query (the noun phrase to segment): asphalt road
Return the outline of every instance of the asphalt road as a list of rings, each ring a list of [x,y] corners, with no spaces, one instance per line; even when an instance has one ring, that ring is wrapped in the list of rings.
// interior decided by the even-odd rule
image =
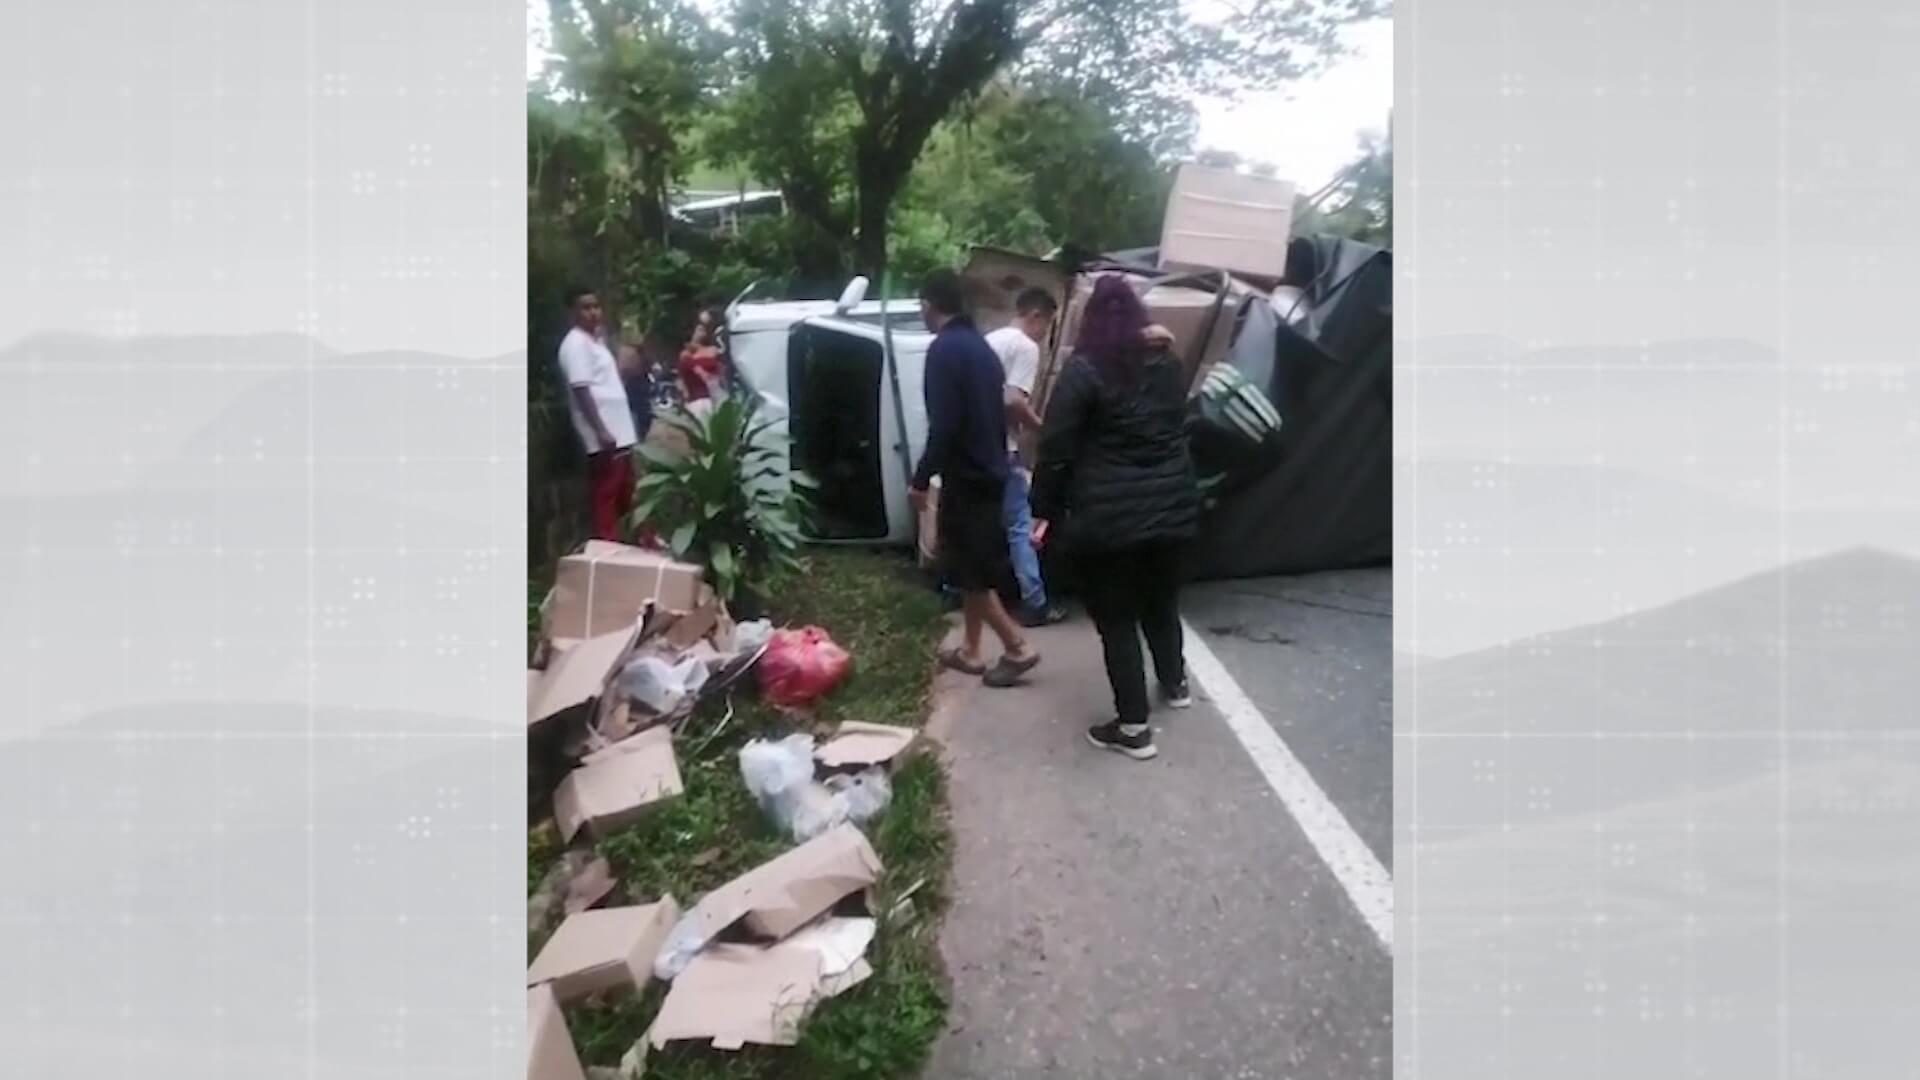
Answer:
[[[927,1073],[936,1080],[1021,1077],[1382,1079],[1391,1075],[1391,957],[1310,839],[1211,701],[1155,716],[1161,757],[1141,764],[1087,746],[1083,727],[1112,714],[1095,638],[1083,619],[1035,635],[1046,659],[1026,687],[997,692],[953,681],[940,732],[948,747],[956,844],[954,901],[941,941],[954,986],[953,1022]],[[1386,574],[1199,587],[1187,597],[1187,617],[1366,843],[1386,857],[1390,774],[1386,722],[1391,670]]]
[[[1382,568],[1293,577],[1199,584],[1188,589],[1182,599],[1185,620],[1198,632],[1381,863],[1391,868],[1391,707],[1392,701],[1391,570]]]

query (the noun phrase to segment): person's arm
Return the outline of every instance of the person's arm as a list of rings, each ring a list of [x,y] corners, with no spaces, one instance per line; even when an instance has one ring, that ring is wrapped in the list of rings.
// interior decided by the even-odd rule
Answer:
[[[562,342],[559,352],[560,366],[568,384],[570,396],[579,414],[585,417],[597,440],[597,446],[587,448],[589,453],[606,452],[615,449],[615,440],[605,425],[592,394],[592,359],[586,347],[570,336]]]
[[[1031,431],[1038,430],[1043,426],[1044,420],[1034,409],[1028,393],[1009,384],[1005,392],[1005,400],[1008,419],[1019,430]]]
[[[1050,520],[1063,509],[1071,486],[1073,468],[1080,453],[1090,399],[1089,374],[1083,361],[1074,361],[1062,372],[1051,395],[1042,427],[1037,463],[1034,472],[1031,500],[1035,517]]]
[[[928,435],[926,447],[916,469],[911,486],[915,492],[926,492],[933,476],[942,472],[958,436],[957,424],[959,403],[949,372],[950,360],[941,342],[936,341],[927,352],[924,373],[924,389],[928,422]]]
[[[1031,396],[1038,377],[1039,359],[1039,346],[1023,336],[1007,365],[1005,400],[1008,419],[1014,430],[1021,433],[1037,431],[1042,427],[1043,419],[1032,407]]]

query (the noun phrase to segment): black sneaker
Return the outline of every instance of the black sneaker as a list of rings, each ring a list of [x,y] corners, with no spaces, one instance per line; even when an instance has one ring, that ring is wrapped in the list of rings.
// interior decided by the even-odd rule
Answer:
[[[1024,627],[1031,629],[1055,625],[1065,621],[1068,617],[1067,611],[1058,606],[1049,606],[1042,609],[1023,607],[1016,620]]]
[[[1151,729],[1148,725],[1140,725],[1130,730],[1116,720],[1088,729],[1088,740],[1094,746],[1116,751],[1136,760],[1148,760],[1157,756],[1157,749],[1153,741]]]
[[[1177,683],[1169,685],[1163,684],[1160,688],[1160,694],[1164,703],[1175,709],[1183,709],[1190,708],[1194,702],[1189,683],[1183,680]]]

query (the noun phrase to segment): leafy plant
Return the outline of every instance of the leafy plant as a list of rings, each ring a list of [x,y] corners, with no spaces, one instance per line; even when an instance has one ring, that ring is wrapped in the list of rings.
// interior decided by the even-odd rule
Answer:
[[[647,469],[637,484],[632,524],[651,528],[664,538],[676,558],[706,566],[716,591],[731,603],[744,589],[762,591],[774,573],[798,570],[803,527],[813,480],[788,467],[786,441],[773,433],[778,421],[757,422],[758,402],[752,395],[724,397],[705,416],[680,409],[661,418],[684,435],[689,448],[683,453],[648,444],[639,448]]]

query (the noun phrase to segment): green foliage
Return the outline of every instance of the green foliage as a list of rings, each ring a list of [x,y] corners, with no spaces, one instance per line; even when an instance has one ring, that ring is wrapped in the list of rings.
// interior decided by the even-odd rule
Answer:
[[[1008,103],[996,130],[1002,158],[1015,173],[1029,178],[1032,205],[1049,227],[1054,242],[1097,251],[1156,244],[1173,176],[1148,145],[1123,137],[1118,119],[1096,103],[1059,94],[1024,93]]]
[[[983,244],[1041,256],[1063,243],[1094,251],[1154,243],[1172,176],[1145,147],[1119,136],[1112,117],[1093,104],[1038,92],[1000,86],[986,93],[961,115],[944,123],[931,139],[893,216],[891,264],[903,277],[913,278],[933,267],[961,262],[969,245]]]
[[[708,414],[677,413],[661,418],[685,434],[689,447],[684,455],[652,445],[639,448],[647,469],[636,485],[632,526],[652,528],[665,538],[676,558],[705,566],[720,597],[733,602],[743,589],[762,590],[776,571],[798,571],[809,478],[787,471],[785,442],[773,436],[773,422],[756,423],[757,397],[735,394],[719,401]]]

